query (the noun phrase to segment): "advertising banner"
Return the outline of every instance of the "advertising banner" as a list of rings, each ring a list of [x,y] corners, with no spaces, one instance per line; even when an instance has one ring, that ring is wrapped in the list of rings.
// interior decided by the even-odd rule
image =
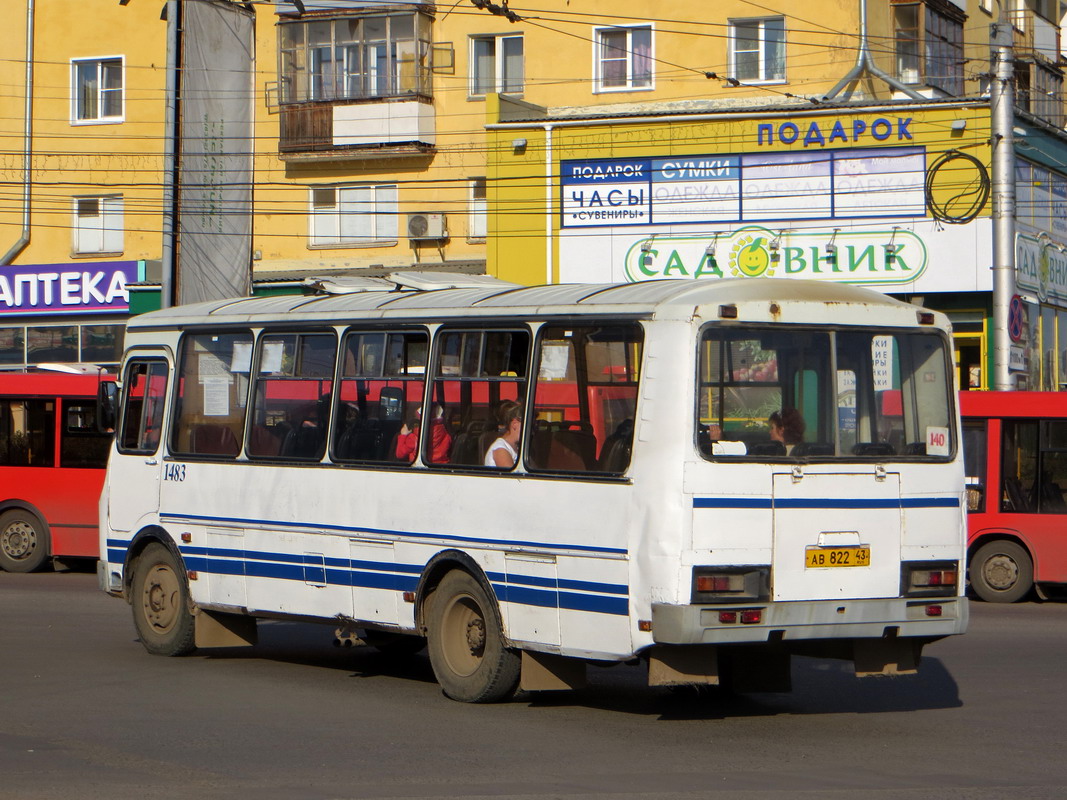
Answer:
[[[178,303],[186,303],[248,295],[251,265],[253,114],[254,14],[230,2],[203,1],[183,4],[182,101],[182,149],[179,174],[181,210],[179,224]]]

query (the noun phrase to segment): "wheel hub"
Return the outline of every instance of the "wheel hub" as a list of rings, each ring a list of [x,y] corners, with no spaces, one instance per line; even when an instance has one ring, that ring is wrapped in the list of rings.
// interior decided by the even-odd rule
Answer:
[[[142,606],[146,620],[157,632],[165,633],[174,626],[179,617],[179,585],[176,575],[169,569],[161,565],[153,571],[144,585]]]
[[[983,568],[983,575],[988,585],[999,590],[1006,590],[1015,585],[1019,576],[1019,569],[1014,560],[1004,555],[998,555],[988,560]]]
[[[466,628],[466,637],[467,645],[472,655],[476,655],[480,653],[484,650],[486,639],[486,634],[484,621],[480,618],[476,618],[469,621]]]
[[[32,526],[22,521],[16,521],[6,527],[0,536],[0,547],[7,556],[13,559],[23,559],[29,556],[36,547],[36,535]]]

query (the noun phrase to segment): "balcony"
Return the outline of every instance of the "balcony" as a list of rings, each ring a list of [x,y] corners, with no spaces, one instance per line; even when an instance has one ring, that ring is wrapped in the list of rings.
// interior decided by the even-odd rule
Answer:
[[[1017,58],[1039,58],[1050,64],[1058,63],[1060,51],[1060,28],[1057,24],[1046,19],[1031,9],[1015,9],[1009,12],[1015,32],[1014,45]]]
[[[283,161],[330,160],[362,160],[388,157],[423,156],[433,152],[436,142],[434,106],[417,100],[400,100],[384,102],[311,102],[280,106],[280,126],[279,153]]]

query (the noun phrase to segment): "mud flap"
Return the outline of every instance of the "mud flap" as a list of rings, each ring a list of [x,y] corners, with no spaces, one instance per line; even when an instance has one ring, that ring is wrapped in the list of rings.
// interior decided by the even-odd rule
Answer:
[[[522,651],[520,689],[524,691],[548,691],[583,688],[586,684],[586,664],[580,660],[547,653]]]
[[[853,642],[853,658],[855,674],[859,677],[901,675],[917,673],[923,645],[923,641],[912,639],[861,639]]]
[[[257,643],[258,637],[256,619],[247,615],[216,612],[199,609],[195,615],[195,646],[200,648],[252,646]]]
[[[681,645],[683,646],[656,647],[649,651],[648,670],[648,682],[650,686],[667,686],[700,684],[719,685],[718,653],[716,646],[700,645]]]

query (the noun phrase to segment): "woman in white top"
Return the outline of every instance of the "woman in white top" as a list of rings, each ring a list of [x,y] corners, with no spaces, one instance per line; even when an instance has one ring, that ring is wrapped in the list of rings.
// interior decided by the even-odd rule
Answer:
[[[521,436],[522,408],[521,404],[513,401],[506,401],[501,406],[499,413],[503,427],[503,433],[491,444],[486,453],[484,461],[484,466],[510,470],[517,463],[518,447]]]

